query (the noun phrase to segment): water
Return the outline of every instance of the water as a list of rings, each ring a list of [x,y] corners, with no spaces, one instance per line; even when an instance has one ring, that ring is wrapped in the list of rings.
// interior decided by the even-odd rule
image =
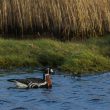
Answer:
[[[7,79],[14,78],[19,78],[36,77],[36,76],[40,77],[43,75],[39,73],[34,72],[36,73],[28,74],[4,74],[0,75],[0,110],[109,110],[110,108],[110,73],[100,74],[101,75],[84,76],[80,78],[82,79],[78,79],[68,75],[62,75],[58,74],[52,75],[53,81],[53,88],[51,89],[23,89],[11,88],[15,86],[14,84],[7,81]]]

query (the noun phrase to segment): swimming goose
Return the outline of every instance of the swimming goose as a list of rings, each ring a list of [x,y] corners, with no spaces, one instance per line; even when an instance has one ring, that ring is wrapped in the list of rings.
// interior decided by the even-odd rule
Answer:
[[[37,78],[33,78],[19,79],[10,79],[7,81],[14,82],[18,88],[51,88],[52,86],[51,76],[50,75],[53,71],[53,69],[47,68],[44,70],[43,79]]]

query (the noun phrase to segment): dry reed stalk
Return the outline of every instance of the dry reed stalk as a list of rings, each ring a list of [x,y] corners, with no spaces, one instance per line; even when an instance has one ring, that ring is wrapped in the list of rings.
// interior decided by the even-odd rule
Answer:
[[[28,34],[34,34],[34,35],[38,33],[42,34],[43,33],[52,34],[59,37],[59,39],[66,39],[70,40],[75,38],[76,39],[83,39],[90,36],[101,35],[105,33],[109,33],[110,31],[110,0],[1,0],[0,3],[0,33],[3,34],[12,34],[21,35],[24,37],[23,35]]]

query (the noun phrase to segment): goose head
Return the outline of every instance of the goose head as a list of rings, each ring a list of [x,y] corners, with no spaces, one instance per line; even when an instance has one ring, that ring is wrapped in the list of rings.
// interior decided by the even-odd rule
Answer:
[[[52,85],[51,74],[53,73],[53,69],[49,68],[45,68],[47,69],[44,69],[44,73],[43,78],[47,83],[48,88],[52,87]]]

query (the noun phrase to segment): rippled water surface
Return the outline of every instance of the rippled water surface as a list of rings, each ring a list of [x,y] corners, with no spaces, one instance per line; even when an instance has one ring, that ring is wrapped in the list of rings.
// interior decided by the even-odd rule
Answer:
[[[65,75],[60,75],[58,74],[52,75],[53,81],[53,88],[51,89],[23,89],[11,88],[15,86],[14,84],[7,81],[7,79],[14,78],[21,78],[34,77],[39,76],[37,77],[42,77],[42,74],[37,72],[30,74],[29,73],[25,74],[4,74],[0,75],[0,110],[110,110],[110,73],[100,74],[99,75],[85,76],[81,77],[81,79],[78,79],[71,76]]]

